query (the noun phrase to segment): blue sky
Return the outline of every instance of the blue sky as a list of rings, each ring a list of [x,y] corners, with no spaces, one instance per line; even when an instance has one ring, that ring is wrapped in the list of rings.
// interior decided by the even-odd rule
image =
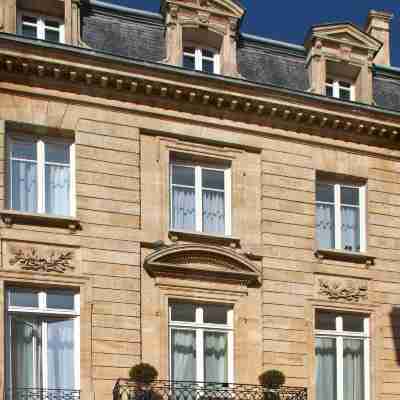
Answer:
[[[242,29],[244,32],[298,44],[302,44],[309,26],[325,22],[350,21],[364,28],[366,18],[370,9],[390,11],[394,13],[395,17],[392,24],[392,65],[400,67],[400,5],[399,0],[338,0],[330,1],[324,0],[320,1],[312,0],[303,1],[283,0],[279,1],[257,0],[242,0],[243,5],[247,8],[247,12]],[[102,0],[125,6],[153,11],[159,11],[160,0]]]

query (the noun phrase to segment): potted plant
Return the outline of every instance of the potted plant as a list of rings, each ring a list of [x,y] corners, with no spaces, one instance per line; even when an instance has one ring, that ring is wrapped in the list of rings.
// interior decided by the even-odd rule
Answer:
[[[135,384],[135,399],[140,400],[154,400],[159,398],[159,396],[155,396],[152,386],[153,382],[157,379],[158,375],[158,371],[151,365],[147,363],[140,363],[135,365],[130,369],[129,374],[130,378]]]
[[[265,392],[265,400],[279,400],[279,390],[284,384],[286,380],[285,375],[281,371],[277,370],[268,370],[261,374],[259,377],[260,384],[265,387],[266,391]]]

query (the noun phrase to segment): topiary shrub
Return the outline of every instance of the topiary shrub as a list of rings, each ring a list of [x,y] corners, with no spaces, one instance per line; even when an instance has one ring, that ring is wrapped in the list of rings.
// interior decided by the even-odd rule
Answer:
[[[269,370],[262,373],[259,377],[259,381],[262,386],[264,386],[269,389],[277,389],[284,385],[286,378],[284,374],[281,371],[277,370]]]
[[[130,378],[136,382],[139,383],[146,384],[150,384],[157,379],[158,375],[158,371],[151,365],[146,363],[140,363],[136,365],[135,365],[130,369],[129,374]]]

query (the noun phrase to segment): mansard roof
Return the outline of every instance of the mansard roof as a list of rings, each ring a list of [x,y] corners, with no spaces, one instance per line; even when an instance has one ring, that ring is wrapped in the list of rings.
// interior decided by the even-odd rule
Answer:
[[[162,63],[166,56],[164,16],[160,13],[154,13],[113,5],[95,0],[92,0],[82,8],[82,38],[92,49],[134,59]],[[307,52],[304,46],[286,43],[243,33],[238,38],[238,69],[242,78],[254,83],[271,85],[297,91],[306,92],[310,86],[306,69],[306,58]],[[400,69],[384,67],[375,65],[373,82],[375,106],[400,112]],[[332,35],[345,34],[352,40],[372,47],[380,45],[378,41],[365,33],[352,23],[336,23],[313,26],[312,31],[318,34]]]

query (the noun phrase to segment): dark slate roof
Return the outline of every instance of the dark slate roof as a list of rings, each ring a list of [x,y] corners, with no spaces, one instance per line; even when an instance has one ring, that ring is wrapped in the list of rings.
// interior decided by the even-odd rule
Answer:
[[[154,62],[162,62],[165,58],[165,32],[164,19],[162,15],[109,4],[96,0],[91,0],[82,8],[82,37],[85,43],[94,49],[121,56]],[[238,69],[242,78],[256,83],[273,85],[284,88],[301,91],[308,91],[309,85],[308,75],[305,67],[306,57],[306,49],[302,46],[286,43],[246,34],[241,34],[238,43]],[[373,84],[375,104],[379,107],[400,112],[400,69],[380,66],[375,66]]]
[[[124,7],[112,6],[108,4],[100,2],[92,2],[92,4],[83,7],[81,15],[82,25],[81,29],[83,41],[92,48],[122,56],[151,61],[162,61],[165,57],[165,30],[163,18],[160,14],[145,12]]]

